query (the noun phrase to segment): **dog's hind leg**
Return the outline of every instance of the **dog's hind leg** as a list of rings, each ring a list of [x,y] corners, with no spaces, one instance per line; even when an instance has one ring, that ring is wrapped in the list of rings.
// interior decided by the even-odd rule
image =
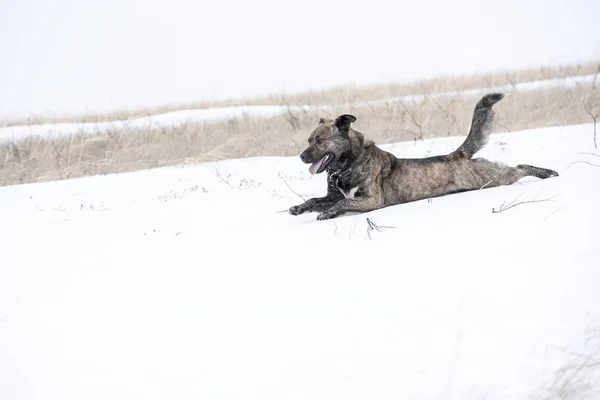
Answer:
[[[516,168],[525,172],[527,174],[524,176],[532,176],[536,177],[540,179],[546,179],[552,177],[556,177],[560,175],[556,171],[549,169],[542,168],[524,164],[516,165]]]
[[[460,186],[465,189],[469,190],[514,184],[521,179],[528,176],[532,176],[541,179],[545,179],[558,176],[557,172],[552,170],[536,167],[529,165],[521,164],[513,167],[500,163],[493,162],[483,159],[477,159],[472,161],[469,168],[470,172],[465,175],[464,183]]]
[[[541,179],[545,179],[558,176],[558,172],[551,170],[522,164],[515,167],[503,166],[501,173],[494,177],[494,179],[498,184],[494,185],[493,182],[488,186],[495,186],[508,185],[515,183],[524,177],[531,176]]]

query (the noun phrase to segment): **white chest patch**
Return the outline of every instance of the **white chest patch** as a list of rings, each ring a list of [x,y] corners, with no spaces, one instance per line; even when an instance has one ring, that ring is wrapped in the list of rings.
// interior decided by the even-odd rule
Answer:
[[[347,192],[343,191],[342,189],[338,187],[338,190],[343,194],[346,199],[352,199],[354,198],[357,191],[358,191],[359,187],[358,186],[353,188],[352,188]]]

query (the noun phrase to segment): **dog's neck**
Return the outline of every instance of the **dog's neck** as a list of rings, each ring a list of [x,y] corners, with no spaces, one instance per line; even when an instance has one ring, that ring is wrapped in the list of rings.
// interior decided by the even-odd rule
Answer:
[[[351,144],[350,149],[343,153],[339,157],[339,163],[338,167],[330,172],[337,175],[346,171],[350,172],[355,166],[359,164],[364,152],[364,145],[365,143],[363,134],[354,130],[350,129],[349,133],[349,137]]]

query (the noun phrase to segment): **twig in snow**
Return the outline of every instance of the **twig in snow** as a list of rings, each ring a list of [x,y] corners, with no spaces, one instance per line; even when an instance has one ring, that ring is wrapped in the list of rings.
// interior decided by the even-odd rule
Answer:
[[[289,188],[291,192],[295,194],[299,197],[304,201],[306,201],[305,197],[299,194],[291,188],[287,181],[284,177],[280,175],[280,177],[284,182],[288,188]]]
[[[568,169],[573,165],[579,163],[584,163],[589,165],[592,166],[596,167],[600,167],[600,165],[591,163],[587,161],[579,160],[581,161],[576,161],[570,164],[567,168]]]
[[[494,207],[492,210],[492,213],[499,213],[522,204],[535,203],[550,201],[556,197],[558,196],[558,194],[554,196],[544,199],[539,199],[538,201],[538,197],[540,192],[538,192],[538,193],[533,200],[524,201],[516,203],[517,200],[521,197],[522,193],[509,203],[507,204],[506,205],[504,201],[497,211]]]
[[[573,165],[579,163],[584,163],[592,166],[599,167],[600,167],[600,165],[595,164],[590,162],[581,160],[582,161],[576,161],[570,164],[567,168],[567,169],[571,167]],[[594,156],[595,157],[599,157],[600,159],[600,155],[595,153],[589,152],[578,152],[577,154]]]
[[[596,149],[598,149],[596,139],[596,135],[597,131],[596,130],[597,118],[599,115],[597,112],[595,115],[592,113],[590,105],[588,103],[584,102],[584,107],[587,113],[589,114],[593,121],[593,135],[594,145]]]
[[[555,210],[546,217],[543,219],[545,220],[549,219],[552,215],[556,214],[557,212],[564,211],[564,210],[559,208]]]
[[[368,239],[371,239],[371,231],[375,230],[379,232],[381,232],[385,229],[393,229],[396,227],[388,226],[379,226],[377,225],[368,218],[366,218],[367,224],[368,224],[367,229],[366,235]]]
[[[587,155],[592,155],[590,156],[600,157],[600,154],[593,153],[589,152],[579,152],[576,154]]]
[[[357,222],[359,216],[357,216],[354,221],[352,228],[349,231],[348,239],[351,239],[353,234],[354,234],[356,228]]]
[[[233,187],[229,182],[229,179],[231,175],[230,173],[227,177],[227,180],[223,178],[223,177],[221,174],[219,169],[218,168],[214,168],[213,171],[218,178],[223,182],[227,184],[230,188],[234,188]]]

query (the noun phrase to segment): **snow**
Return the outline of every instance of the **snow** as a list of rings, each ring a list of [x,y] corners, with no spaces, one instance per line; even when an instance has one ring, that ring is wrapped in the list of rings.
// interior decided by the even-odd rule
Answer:
[[[0,128],[0,141],[17,141],[30,137],[59,137],[80,134],[89,135],[116,132],[126,132],[131,129],[143,129],[147,131],[160,130],[166,127],[176,127],[191,123],[195,123],[204,121],[211,122],[235,118],[262,117],[270,117],[288,112],[301,112],[313,109],[326,111],[333,110],[333,106],[321,105],[311,106],[307,105],[299,106],[271,105],[248,105],[235,107],[218,107],[206,109],[183,110],[109,122],[65,123],[13,126]],[[499,91],[507,94],[535,90],[543,88],[563,87],[567,88],[579,85],[588,85],[595,81],[596,75],[583,75],[568,77],[519,83],[512,85],[502,85],[494,87],[470,89],[466,90],[435,93],[428,95],[434,98],[454,96],[461,96],[465,97],[479,95],[493,91]],[[367,102],[360,102],[336,105],[337,109],[348,107],[364,107],[380,105],[392,102],[409,102],[416,103],[424,101],[427,96],[418,94]]]
[[[494,135],[480,156],[512,164],[525,163],[558,170],[560,177],[544,180],[525,178],[515,185],[441,197],[320,222],[314,213],[295,217],[281,211],[301,202],[297,194],[308,197],[325,193],[325,175],[312,176],[297,157],[261,157],[0,188],[0,244],[0,399],[239,399],[515,399],[542,393],[565,363],[582,361],[574,354],[598,354],[598,338],[585,342],[600,320],[599,265],[600,205],[600,169],[577,161],[599,164],[598,157],[581,153],[594,152],[591,123]],[[411,157],[448,153],[465,138],[453,137],[381,146],[400,156]],[[555,198],[544,202],[523,204],[501,213],[490,212],[520,196],[520,200]],[[367,218],[388,229],[367,233]],[[598,382],[598,368],[589,382]]]

